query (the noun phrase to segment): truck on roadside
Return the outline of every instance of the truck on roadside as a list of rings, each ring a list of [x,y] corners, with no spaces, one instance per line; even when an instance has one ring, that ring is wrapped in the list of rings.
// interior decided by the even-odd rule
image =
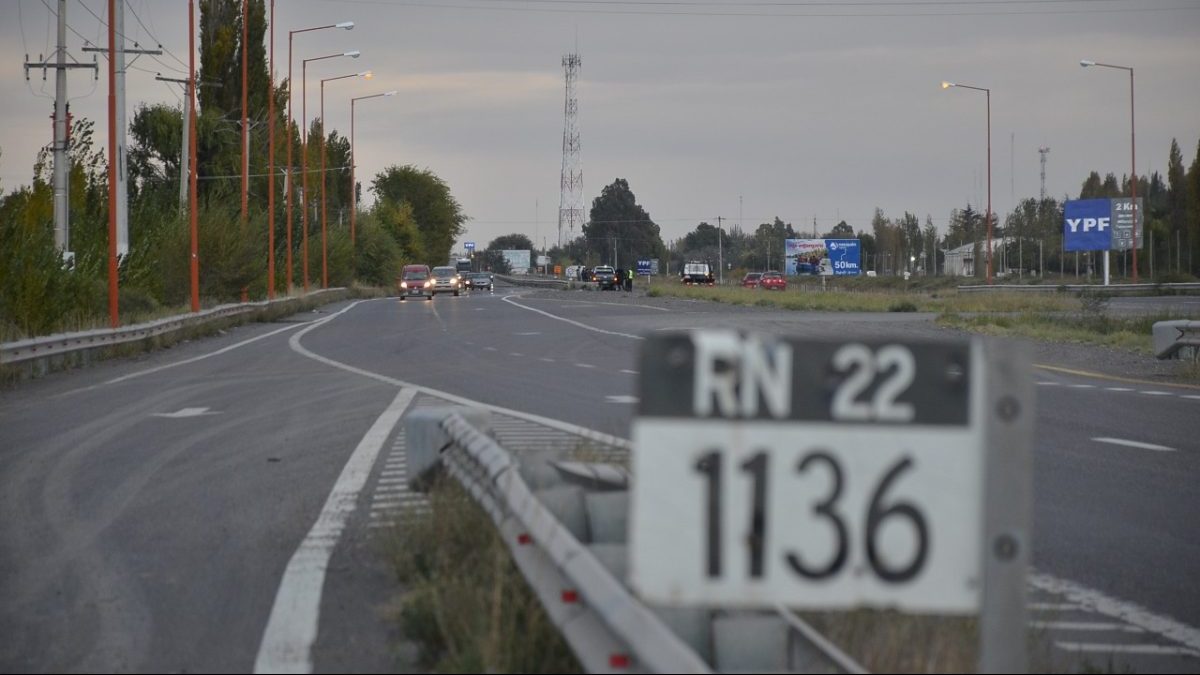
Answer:
[[[680,273],[680,282],[686,285],[698,285],[702,284],[711,286],[715,285],[715,279],[711,267],[707,262],[701,261],[688,261],[682,267]]]

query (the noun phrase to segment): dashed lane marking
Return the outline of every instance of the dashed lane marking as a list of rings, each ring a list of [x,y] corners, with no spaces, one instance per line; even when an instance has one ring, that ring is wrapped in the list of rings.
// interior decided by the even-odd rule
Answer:
[[[1165,452],[1173,452],[1177,450],[1171,447],[1137,441],[1107,437],[1095,437],[1091,439],[1096,442],[1154,451]]]

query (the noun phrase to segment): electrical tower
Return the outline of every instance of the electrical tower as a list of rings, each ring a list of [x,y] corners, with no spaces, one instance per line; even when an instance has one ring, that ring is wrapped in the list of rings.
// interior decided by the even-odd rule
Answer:
[[[1050,151],[1049,146],[1043,146],[1038,149],[1040,156],[1040,161],[1041,171],[1040,176],[1041,180],[1040,199],[1045,201],[1046,195],[1045,183],[1046,179],[1046,167],[1047,155]]]
[[[584,221],[583,210],[583,176],[580,152],[580,134],[578,124],[578,105],[576,86],[581,60],[579,54],[570,54],[562,58],[562,64],[565,70],[565,99],[560,204],[558,223],[558,243],[561,248],[563,241],[563,227],[567,227],[569,239],[574,237],[576,225],[582,226]]]

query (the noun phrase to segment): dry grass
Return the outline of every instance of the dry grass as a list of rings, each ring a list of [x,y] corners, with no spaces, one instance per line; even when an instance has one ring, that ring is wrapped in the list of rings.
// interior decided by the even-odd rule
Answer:
[[[403,590],[397,618],[406,637],[420,645],[422,665],[438,672],[503,673],[581,673],[579,665],[516,567],[490,519],[451,478],[441,477],[432,484],[429,494],[432,506],[430,514],[405,518],[396,525],[389,539],[388,552]]]

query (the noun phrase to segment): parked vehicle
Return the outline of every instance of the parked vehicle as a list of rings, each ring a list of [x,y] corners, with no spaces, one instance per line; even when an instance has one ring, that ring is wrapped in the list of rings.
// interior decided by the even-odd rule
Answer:
[[[433,296],[431,288],[430,271],[428,265],[406,265],[403,269],[398,285],[401,300],[405,300],[409,297],[423,297],[431,301]]]
[[[617,277],[615,269],[610,266],[598,266],[593,269],[592,279],[597,283],[599,290],[618,290],[620,287],[620,282]]]
[[[711,267],[707,262],[695,261],[690,261],[685,263],[681,271],[681,283],[686,284],[706,284],[710,286],[715,285],[715,279]]]
[[[787,282],[785,278],[781,273],[772,271],[762,273],[759,283],[759,288],[766,290],[786,290],[787,286]]]
[[[762,274],[757,272],[748,272],[743,278],[741,284],[743,288],[757,288]]]

